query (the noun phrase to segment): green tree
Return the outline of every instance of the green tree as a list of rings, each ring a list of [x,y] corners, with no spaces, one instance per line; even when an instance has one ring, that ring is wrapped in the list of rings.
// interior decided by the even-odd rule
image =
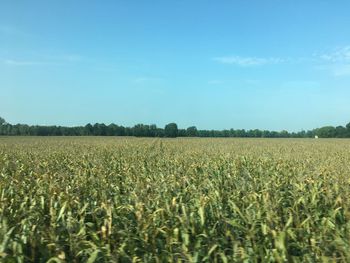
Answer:
[[[350,121],[346,126],[347,130],[350,131]]]
[[[316,129],[316,135],[320,137],[321,138],[332,138],[336,137],[336,129],[332,126],[327,126],[323,127]]]
[[[150,129],[149,125],[139,124],[138,124],[133,127],[133,135],[137,137],[149,137],[150,135]]]
[[[92,135],[93,135],[93,127],[89,122],[86,126],[85,124],[84,131],[85,135],[89,135],[87,136]]]
[[[169,137],[173,138],[177,137],[178,133],[178,128],[176,123],[170,123],[165,126],[164,131],[165,137]]]
[[[335,128],[336,132],[336,137],[339,138],[343,138],[347,136],[347,129],[345,127],[341,126],[338,126]]]
[[[346,126],[346,133],[345,137],[350,137],[350,121]]]
[[[6,124],[6,122],[4,118],[0,117],[0,125],[2,125]]]
[[[197,128],[194,126],[190,126],[192,127],[188,127],[186,131],[186,135],[190,137],[196,137],[198,134]]]
[[[283,131],[279,132],[279,137],[286,138],[290,137],[289,136],[289,135],[288,131],[284,130],[281,130]]]

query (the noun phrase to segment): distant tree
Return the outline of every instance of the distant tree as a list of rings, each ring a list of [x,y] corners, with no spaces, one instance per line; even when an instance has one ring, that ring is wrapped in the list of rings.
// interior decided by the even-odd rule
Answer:
[[[297,137],[301,138],[305,138],[306,136],[306,132],[303,130],[297,133]]]
[[[231,128],[229,132],[230,133],[230,137],[236,137],[236,131],[235,130]]]
[[[332,126],[326,126],[324,127],[323,127],[316,129],[316,135],[321,138],[332,138],[336,137],[336,129]]]
[[[270,132],[271,131],[265,130],[263,131],[262,132],[262,137],[267,138],[271,137]]]
[[[236,137],[246,137],[246,131],[243,129],[239,130],[236,130]]]
[[[316,130],[311,130],[310,132],[310,130],[306,132],[306,137],[309,138],[314,138],[316,134]]]
[[[196,127],[194,126],[190,126],[192,127],[188,127],[186,131],[186,133],[188,137],[194,137],[198,135],[198,131]]]
[[[66,127],[62,126],[52,126],[30,125],[18,124],[14,125],[7,123],[4,119],[0,117],[0,135],[16,135],[49,136],[80,136],[84,135],[111,136],[132,136],[155,137],[196,137],[254,137],[258,138],[262,137],[269,138],[313,138],[317,136],[321,138],[350,138],[350,122],[345,126],[339,126],[335,127],[331,126],[327,126],[306,131],[293,132],[281,131],[282,132],[254,129],[256,130],[236,130],[232,129],[228,130],[199,130],[194,126],[189,127],[186,129],[178,129],[177,124],[175,123],[170,123],[166,125],[164,129],[158,127],[154,124],[150,125],[138,124],[133,127],[125,127],[114,124],[106,125],[102,123],[97,123],[93,125],[89,124],[85,126]]]
[[[4,118],[0,117],[0,125],[2,125],[6,124],[6,122]]]
[[[350,121],[346,126],[346,136],[344,136],[350,138]]]
[[[253,129],[255,130],[248,130],[246,133],[247,137],[254,137],[258,138],[262,137],[263,132],[262,131],[258,129]]]
[[[177,137],[186,137],[187,136],[187,132],[186,129],[178,129]]]
[[[85,124],[84,130],[84,134],[88,136],[91,135],[93,135],[93,127],[89,122],[86,126]]]
[[[176,123],[170,123],[165,126],[164,131],[165,137],[169,137],[174,138],[178,136],[178,128]]]
[[[116,131],[116,135],[119,136],[125,136],[126,134],[126,128],[122,126],[118,126],[117,124]]]
[[[141,124],[136,124],[133,128],[132,126],[133,136],[139,137],[143,136],[143,126],[145,125]]]
[[[116,135],[117,131],[116,133],[117,129],[117,125],[113,124],[109,124],[107,127],[107,134],[108,136],[112,136]]]
[[[349,132],[350,130],[350,122],[346,125],[346,128]]]
[[[148,133],[149,131],[149,136],[152,137],[156,137],[157,135],[157,126],[155,124],[151,124],[150,126],[149,124],[149,129]]]
[[[335,129],[336,137],[339,138],[345,138],[347,135],[347,129],[345,127],[341,126],[337,126]]]
[[[106,136],[107,134],[107,126],[103,123],[99,124],[101,123],[95,123],[93,126],[93,135],[98,136]]]
[[[268,134],[270,134],[270,138],[278,138],[279,136],[279,132],[275,131],[272,131]]]
[[[107,134],[107,127],[103,122],[102,125],[101,123],[99,127],[100,131],[100,135],[102,136],[106,136]]]
[[[27,125],[19,124],[19,134],[23,136],[25,135],[29,135],[29,126]]]
[[[283,131],[279,132],[279,137],[286,138],[290,137],[289,136],[289,135],[288,131],[284,130],[281,130]]]
[[[128,127],[125,127],[124,130],[124,135],[127,136],[133,136],[133,132],[132,128]]]
[[[164,137],[165,136],[164,133],[164,129],[161,128],[157,128],[155,132],[155,136],[158,137]]]
[[[133,130],[133,135],[137,137],[150,137],[151,135],[150,127],[151,126],[142,124],[138,124],[136,125],[132,128]]]
[[[225,137],[232,137],[232,135],[231,130],[228,130],[226,129],[222,131],[222,136]]]
[[[263,131],[258,129],[256,129],[253,131],[254,137],[261,138],[263,134]]]

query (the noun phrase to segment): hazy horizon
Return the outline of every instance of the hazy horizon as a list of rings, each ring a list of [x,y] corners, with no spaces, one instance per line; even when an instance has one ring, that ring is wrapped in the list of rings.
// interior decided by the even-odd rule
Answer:
[[[350,17],[348,13],[350,2],[346,1],[243,1],[221,1],[219,5],[209,1],[155,1],[149,2],[117,1],[94,2],[78,1],[33,1],[29,2],[3,0],[0,4],[0,116],[12,123],[73,126],[91,123],[114,123],[126,126],[132,126],[139,123],[154,124],[161,127],[170,122],[176,122],[181,129],[195,125],[199,129],[249,129],[301,131],[328,125],[338,126],[350,123]]]

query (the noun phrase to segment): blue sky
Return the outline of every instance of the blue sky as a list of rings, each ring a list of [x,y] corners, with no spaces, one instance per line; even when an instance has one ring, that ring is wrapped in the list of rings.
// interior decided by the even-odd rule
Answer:
[[[329,0],[311,1],[292,0],[240,1],[194,1],[190,0],[164,1],[67,1],[38,1],[2,0],[0,6],[0,115],[12,123],[72,125],[82,125],[95,122],[114,123],[130,126],[139,123],[163,125],[169,122],[176,122],[182,128],[194,125],[201,129],[250,128],[297,131],[327,125],[345,125],[350,119],[350,2]]]

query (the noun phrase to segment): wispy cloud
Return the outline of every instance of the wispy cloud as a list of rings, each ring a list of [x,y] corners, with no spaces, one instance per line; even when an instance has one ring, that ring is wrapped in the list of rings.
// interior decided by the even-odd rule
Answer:
[[[6,59],[2,61],[4,62],[4,63],[8,65],[15,66],[26,66],[39,65],[43,65],[48,63],[38,61],[34,61],[20,60]]]
[[[65,65],[74,63],[78,62],[82,60],[82,57],[78,55],[73,54],[45,55],[35,55],[31,54],[30,56],[25,56],[29,58],[27,58],[21,57],[23,58],[10,58],[2,59],[2,62],[7,65],[12,66],[27,66],[48,65]],[[0,61],[1,63],[1,58]]]
[[[326,52],[321,54],[315,54],[321,59],[330,62],[350,62],[350,46],[346,46],[344,47],[339,47],[335,49],[330,52]]]
[[[218,57],[212,58],[216,61],[220,63],[227,64],[232,64],[243,67],[258,66],[269,64],[276,64],[284,62],[284,59],[280,58],[268,57],[270,58],[255,57],[251,57],[231,56],[224,56],[222,57]]]
[[[326,71],[330,74],[336,77],[350,76],[350,44],[345,46],[339,47],[323,52],[314,53],[309,56],[297,57],[255,57],[233,56],[228,56],[216,57],[212,59],[215,61],[224,64],[228,64],[235,65],[241,67],[250,67],[267,65],[274,64],[302,64],[312,66],[316,69]]]
[[[346,45],[348,46],[338,47],[328,52],[318,53],[314,54],[314,57],[317,57],[320,61],[324,63],[324,64],[317,67],[317,69],[324,70],[328,71],[332,76],[339,77],[350,76],[350,45]]]

